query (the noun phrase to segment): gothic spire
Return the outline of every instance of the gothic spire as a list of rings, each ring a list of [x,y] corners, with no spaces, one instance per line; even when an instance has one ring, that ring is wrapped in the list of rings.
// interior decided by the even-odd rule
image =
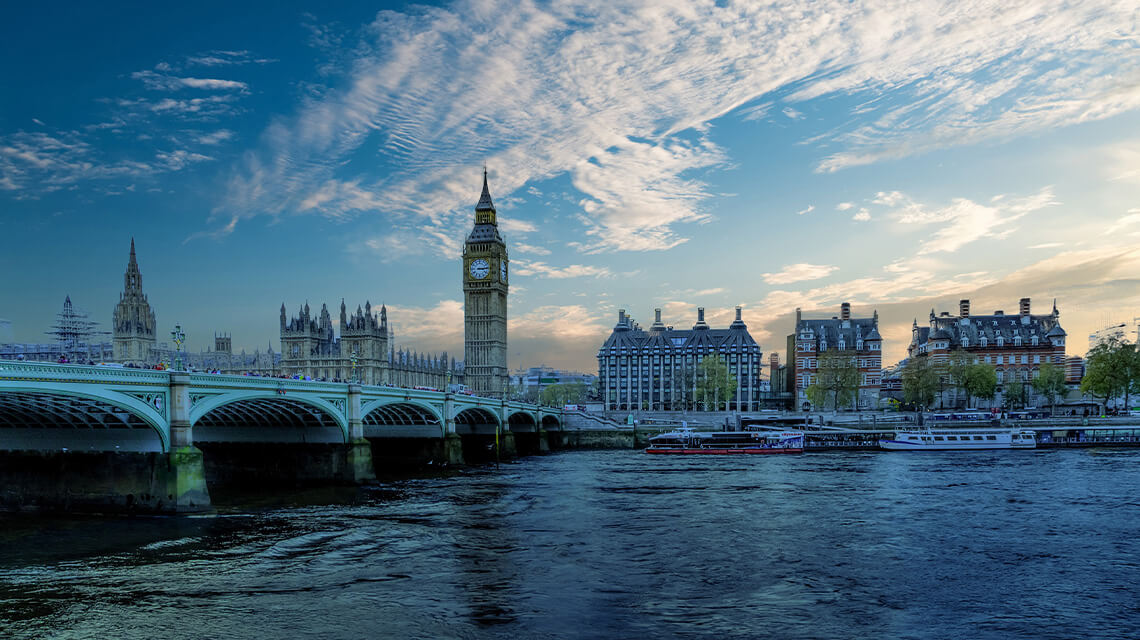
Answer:
[[[475,208],[476,211],[490,211],[495,212],[496,210],[493,204],[489,191],[487,172],[485,165],[484,167],[484,171],[482,192],[478,203]]]

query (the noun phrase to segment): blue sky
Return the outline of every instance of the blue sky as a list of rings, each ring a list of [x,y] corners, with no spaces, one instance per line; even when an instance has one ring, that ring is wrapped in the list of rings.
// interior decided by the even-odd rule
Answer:
[[[623,307],[642,321],[662,306],[667,323],[687,327],[703,305],[714,325],[727,324],[737,304],[765,351],[782,350],[794,307],[830,316],[845,299],[861,314],[879,309],[889,360],[902,356],[912,320],[970,297],[976,312],[1012,308],[1027,295],[1041,313],[1057,298],[1073,354],[1085,351],[1084,336],[1099,325],[1140,315],[1140,72],[1140,7],[1130,2],[826,2],[786,4],[650,1],[403,4],[321,7],[289,2],[160,6],[14,7],[0,36],[0,233],[4,239],[0,316],[11,321],[15,340],[38,342],[67,294],[107,328],[132,237],[163,335],[181,322],[193,350],[209,345],[214,331],[230,331],[238,348],[276,347],[279,306],[386,303],[401,347],[462,352],[462,301],[458,252],[478,197],[484,161],[512,257],[509,366],[547,365],[592,370],[595,351]]]

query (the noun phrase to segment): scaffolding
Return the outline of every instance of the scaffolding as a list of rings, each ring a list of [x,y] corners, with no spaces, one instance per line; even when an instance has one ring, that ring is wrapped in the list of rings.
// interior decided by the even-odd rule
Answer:
[[[87,312],[74,308],[69,295],[65,299],[62,311],[56,315],[56,322],[46,334],[55,338],[61,354],[68,357],[84,352],[90,352],[89,346],[96,343],[92,340],[97,336],[108,336],[109,332],[95,330],[99,323],[90,320]]]

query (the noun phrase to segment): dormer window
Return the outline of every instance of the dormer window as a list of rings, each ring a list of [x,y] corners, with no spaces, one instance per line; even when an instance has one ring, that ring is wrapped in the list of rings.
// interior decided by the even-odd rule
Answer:
[[[1039,342],[1038,337],[1037,335],[1033,335],[1032,337],[1031,335],[1031,345],[1034,346],[1038,346]]]
[[[1021,346],[1022,341],[1020,335],[1015,335],[1013,341],[1014,339],[1014,346]]]
[[[980,339],[980,346],[982,347],[986,347],[988,343],[988,340],[986,336],[981,336]]]
[[[857,340],[856,345],[856,349],[859,350],[863,350],[863,341],[861,340]]]
[[[961,348],[965,348],[969,347],[969,339],[965,337],[964,336],[961,340]]]
[[[1000,347],[1004,346],[1004,337],[999,335],[996,339],[996,344],[999,348]]]

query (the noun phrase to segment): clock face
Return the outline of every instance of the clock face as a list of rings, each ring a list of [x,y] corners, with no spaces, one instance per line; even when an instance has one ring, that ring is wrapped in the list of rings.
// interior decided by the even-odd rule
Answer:
[[[476,259],[470,263],[469,271],[472,277],[476,279],[483,279],[489,274],[489,263],[484,259]]]
[[[500,282],[505,283],[507,279],[507,266],[505,262],[500,262]]]

